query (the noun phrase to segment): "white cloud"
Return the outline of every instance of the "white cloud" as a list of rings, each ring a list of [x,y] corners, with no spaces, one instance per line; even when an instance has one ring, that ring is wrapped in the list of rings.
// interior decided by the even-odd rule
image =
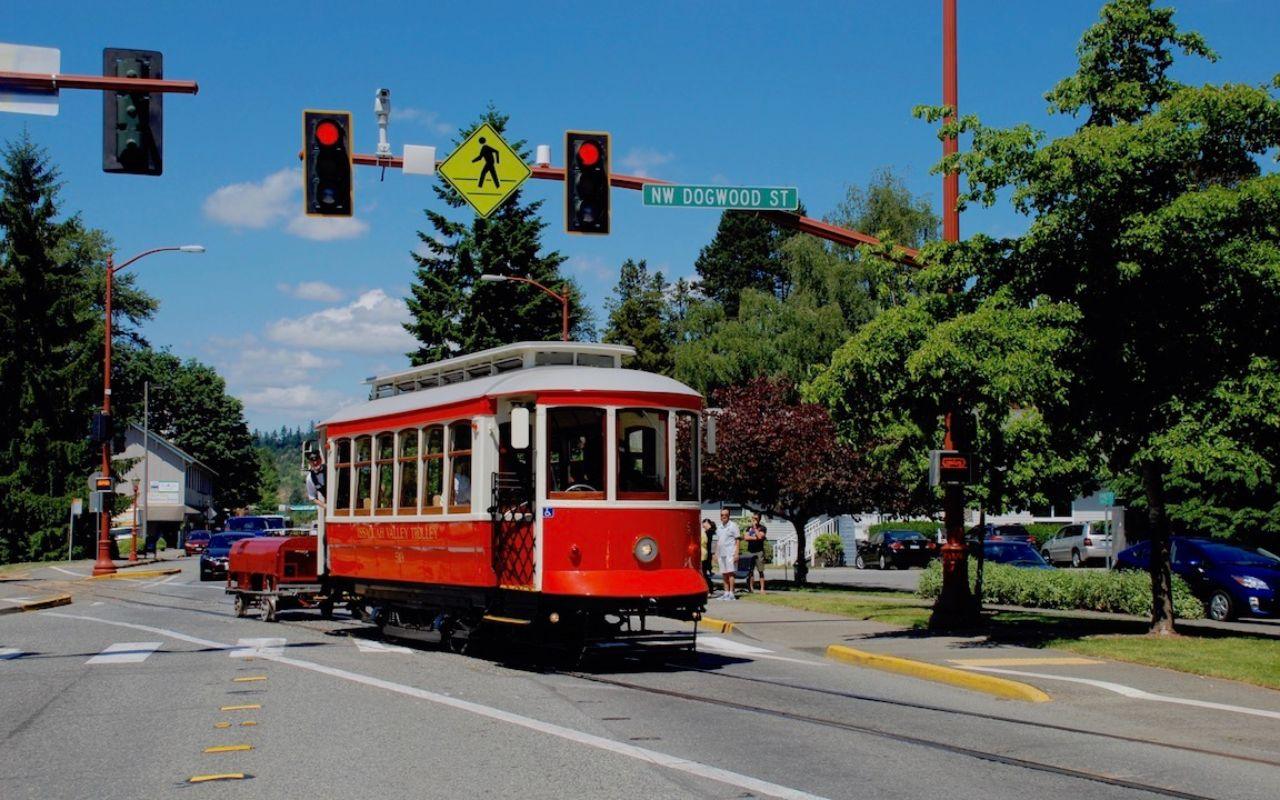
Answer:
[[[651,177],[650,170],[664,165],[674,160],[674,154],[664,153],[652,148],[639,147],[630,149],[618,162],[631,174],[642,177]]]
[[[417,342],[401,325],[409,319],[409,312],[403,300],[391,297],[379,288],[365,292],[349,304],[321,310],[299,318],[279,320],[269,325],[267,335],[273,341],[305,349],[351,352],[374,352],[403,353],[413,348]]]
[[[732,181],[727,176],[722,173],[716,173],[710,178],[710,183],[714,185],[732,185]]]
[[[297,169],[285,169],[268,176],[258,183],[250,182],[231,184],[215,190],[204,202],[203,209],[206,216],[215,221],[234,228],[262,229],[271,226],[290,215],[289,204],[297,198],[301,189],[301,171]]]
[[[285,229],[293,235],[316,241],[327,241],[357,237],[368,231],[368,223],[354,217],[318,217],[299,214],[290,220]]]
[[[281,283],[277,284],[277,289],[283,293],[299,299],[323,302],[337,302],[342,300],[345,295],[343,291],[331,285],[321,281],[304,281],[297,284]]]
[[[616,270],[606,265],[601,258],[589,256],[576,256],[569,259],[565,264],[567,270],[582,277],[608,281],[616,278]]]
[[[226,376],[230,386],[254,388],[273,386],[306,384],[315,378],[314,373],[340,366],[340,362],[330,358],[323,357],[304,349],[274,348],[260,344],[252,337],[242,340],[232,340],[229,347],[226,343],[213,340],[220,352],[226,355],[218,359],[221,372]]]
[[[290,412],[297,417],[323,418],[331,414],[342,405],[344,400],[350,400],[341,393],[331,390],[318,389],[312,386],[291,386],[287,387],[268,387],[258,390],[243,393],[238,395],[249,411],[281,411]]]
[[[436,112],[413,107],[393,107],[392,116],[393,121],[405,120],[413,122],[439,135],[446,136],[457,131],[457,126],[441,120],[440,115]]]
[[[285,231],[299,237],[317,241],[326,241],[357,237],[368,231],[368,223],[353,217],[310,217],[301,213],[302,172],[299,168],[290,168],[273,173],[259,182],[236,183],[221,187],[206,198],[202,209],[209,219],[236,229],[264,229],[276,226],[283,222]]]

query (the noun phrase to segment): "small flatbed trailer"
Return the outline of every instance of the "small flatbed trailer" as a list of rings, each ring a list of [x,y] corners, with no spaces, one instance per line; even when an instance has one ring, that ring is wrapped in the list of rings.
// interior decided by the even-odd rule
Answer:
[[[262,536],[243,539],[235,543],[230,551],[226,592],[234,597],[236,617],[245,617],[251,608],[260,608],[264,621],[276,621],[278,611],[286,609],[318,607],[325,618],[331,616],[334,598],[329,595],[317,574],[317,536],[300,536]]]

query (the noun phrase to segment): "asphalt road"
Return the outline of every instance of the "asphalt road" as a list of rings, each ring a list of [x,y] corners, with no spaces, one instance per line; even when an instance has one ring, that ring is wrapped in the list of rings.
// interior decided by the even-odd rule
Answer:
[[[1175,707],[1128,719],[1097,703],[1019,703],[826,661],[813,651],[728,636],[704,637],[696,665],[650,667],[619,659],[595,662],[585,674],[544,672],[503,662],[383,643],[369,626],[339,618],[328,623],[307,612],[287,614],[279,625],[235,617],[219,585],[199,583],[191,559],[181,575],[94,583],[43,571],[23,591],[71,590],[73,605],[0,617],[0,798],[471,798],[930,798],[1001,800],[1159,797],[1274,798],[1280,768],[1274,720],[1224,720],[1205,728],[1202,709]],[[193,776],[231,773],[245,778],[191,785]]]

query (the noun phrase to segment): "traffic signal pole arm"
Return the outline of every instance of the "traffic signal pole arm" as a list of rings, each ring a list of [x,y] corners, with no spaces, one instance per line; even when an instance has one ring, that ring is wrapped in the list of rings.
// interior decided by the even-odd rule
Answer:
[[[860,245],[881,246],[886,244],[874,236],[807,217],[780,211],[762,211],[757,213],[780,226],[806,233],[825,240],[852,247]],[[639,191],[646,185],[669,185],[670,182],[647,177],[610,173],[610,186]],[[403,168],[403,160],[399,158],[359,154],[354,154],[353,164],[389,168]],[[560,181],[565,181],[565,168],[533,166],[532,178]],[[900,252],[903,257],[891,259],[910,266],[921,266],[918,249],[895,246],[895,252]]]
[[[198,84],[194,81],[189,81],[85,75],[73,75],[41,73],[24,73],[0,71],[0,88],[14,88],[40,92],[56,92],[63,89],[81,89],[138,93],[167,93],[198,94]]]

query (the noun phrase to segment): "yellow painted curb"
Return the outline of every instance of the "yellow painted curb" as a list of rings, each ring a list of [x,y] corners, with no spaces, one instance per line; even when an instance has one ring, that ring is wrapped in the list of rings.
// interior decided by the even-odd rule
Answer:
[[[62,594],[14,605],[0,607],[0,615],[19,613],[44,609],[71,604],[73,598],[68,594]]]
[[[1023,683],[930,663],[886,655],[871,653],[840,645],[830,645],[825,652],[827,658],[859,666],[902,674],[921,679],[948,684],[1004,698],[1032,702],[1047,702],[1051,700],[1050,696],[1036,687]]]
[[[188,783],[199,783],[226,780],[242,780],[246,777],[244,773],[223,773],[219,774],[196,775],[188,779]]]
[[[108,573],[103,575],[91,576],[89,580],[130,579],[157,577],[181,573],[181,568],[170,568],[172,569],[154,570],[134,570],[127,572]]]
[[[731,633],[735,628],[735,624],[731,622],[712,617],[703,616],[700,621],[700,626],[705,626],[720,633]]]

